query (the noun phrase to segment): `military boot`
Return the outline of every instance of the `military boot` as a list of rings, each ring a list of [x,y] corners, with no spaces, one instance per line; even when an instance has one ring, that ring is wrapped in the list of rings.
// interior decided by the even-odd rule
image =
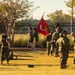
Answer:
[[[9,61],[7,61],[7,64],[9,64]]]

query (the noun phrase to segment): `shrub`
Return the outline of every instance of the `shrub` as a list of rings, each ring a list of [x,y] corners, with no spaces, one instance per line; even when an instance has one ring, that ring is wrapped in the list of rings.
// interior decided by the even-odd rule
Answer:
[[[26,47],[27,45],[27,43],[29,39],[29,35],[27,34],[15,34],[14,39],[14,44],[13,42],[15,48],[16,47]]]

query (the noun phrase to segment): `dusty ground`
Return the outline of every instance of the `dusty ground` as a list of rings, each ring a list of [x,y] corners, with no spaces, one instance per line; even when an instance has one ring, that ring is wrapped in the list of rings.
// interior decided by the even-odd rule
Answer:
[[[17,60],[14,56],[14,60],[10,60],[10,64],[8,65],[7,65],[5,60],[3,65],[0,65],[0,75],[75,75],[75,64],[73,64],[73,57],[72,59],[73,53],[70,53],[68,61],[67,65],[68,63],[68,67],[65,69],[60,69],[59,64],[60,58],[58,57],[51,56],[47,56],[47,52],[45,51],[26,51],[24,52],[18,52],[14,54],[18,55],[22,55],[24,57],[18,57]],[[34,65],[33,69],[32,67],[28,67],[28,65]]]

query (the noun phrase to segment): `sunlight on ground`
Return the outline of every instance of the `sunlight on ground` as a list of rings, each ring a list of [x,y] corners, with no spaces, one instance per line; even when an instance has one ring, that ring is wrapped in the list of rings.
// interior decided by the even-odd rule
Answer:
[[[75,64],[73,64],[73,55],[75,54],[71,53],[70,53],[67,65],[69,66],[65,69],[60,69],[59,64],[60,58],[58,57],[54,57],[54,55],[52,56],[47,56],[47,52],[45,51],[29,51],[27,52],[22,52],[20,53],[26,56],[22,57],[18,57],[17,60],[14,56],[14,60],[10,60],[10,64],[8,65],[7,65],[5,60],[3,65],[0,65],[0,75],[67,75],[65,74],[70,75],[75,75]],[[28,65],[35,65],[32,67],[28,67]]]

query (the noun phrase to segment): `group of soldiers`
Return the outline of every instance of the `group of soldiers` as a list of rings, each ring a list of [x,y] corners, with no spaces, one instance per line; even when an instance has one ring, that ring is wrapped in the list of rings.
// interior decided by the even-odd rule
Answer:
[[[3,62],[6,58],[7,64],[9,64],[9,60],[10,60],[12,54],[13,54],[11,50],[10,49],[10,40],[5,33],[4,35],[3,33],[2,38],[0,41],[0,46],[1,50],[0,48],[1,56],[1,64],[3,64]],[[34,49],[35,51],[35,42],[39,41],[38,40],[38,32],[37,34],[36,29],[35,27],[33,32],[33,28],[30,27],[29,30],[29,35],[30,37],[28,47],[30,45],[33,51]]]
[[[66,68],[67,67],[66,63],[67,65],[67,61],[70,48],[70,41],[67,36],[67,31],[65,30],[60,31],[60,28],[58,24],[55,28],[55,32],[51,33],[48,34],[46,40],[47,38],[47,45],[48,55],[51,54],[49,55],[53,55],[53,52],[55,52],[55,57],[61,56],[60,57],[60,68]]]
[[[58,24],[55,28],[55,32],[51,33],[48,34],[46,40],[47,38],[47,45],[48,55],[53,55],[54,51],[55,53],[55,57],[61,56],[60,57],[60,68],[66,68],[67,66],[67,61],[70,48],[70,42],[67,36],[67,31],[65,30],[60,31],[60,28]],[[10,49],[9,51],[10,47],[10,43],[8,38],[6,34],[3,34],[2,36],[2,40],[0,41],[1,51],[1,64],[3,64],[3,60],[6,59],[7,60],[7,64],[9,64],[10,54]],[[31,27],[30,29],[30,38],[29,42],[32,43],[34,43],[34,38],[33,32]],[[35,38],[36,37],[35,41],[37,42],[38,40],[38,36],[37,38],[38,34],[36,34]],[[75,43],[75,40],[74,41]]]
[[[60,57],[60,68],[66,68],[67,66],[67,61],[70,48],[70,41],[67,36],[67,31],[65,30],[61,30],[59,26],[59,24],[58,22],[55,28],[55,31],[53,33],[49,33],[46,38],[47,42],[47,49],[48,53],[46,54],[51,55],[53,55],[54,51],[55,53],[55,57],[61,56]],[[32,51],[34,48],[35,50],[35,44],[38,40],[39,39],[34,39],[35,37],[33,33],[33,29],[31,28],[30,27],[30,31],[29,34],[30,32],[30,37],[29,44],[31,44]],[[35,30],[34,30],[35,32],[37,31]]]
[[[67,36],[67,34],[68,34],[66,30],[64,30],[60,29],[59,24],[58,22],[55,28],[55,31],[53,33],[49,33],[46,38],[47,42],[47,49],[48,53],[46,54],[51,55],[53,55],[54,51],[55,53],[55,57],[61,56],[60,57],[60,68],[66,68],[67,66],[67,61],[70,48],[70,41]],[[35,44],[38,40],[39,39],[34,39],[35,37],[33,33],[33,29],[31,28],[30,27],[30,31],[29,34],[30,32],[30,37],[29,44],[31,44],[32,51],[34,48],[35,50]],[[37,31],[35,30],[34,30],[35,32]],[[38,36],[38,35],[37,34],[37,36]]]

